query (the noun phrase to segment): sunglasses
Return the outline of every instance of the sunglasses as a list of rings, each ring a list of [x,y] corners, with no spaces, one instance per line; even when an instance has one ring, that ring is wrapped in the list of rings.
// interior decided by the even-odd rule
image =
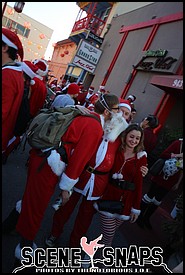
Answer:
[[[121,107],[117,107],[113,108],[110,109],[114,110],[119,110],[120,108]]]

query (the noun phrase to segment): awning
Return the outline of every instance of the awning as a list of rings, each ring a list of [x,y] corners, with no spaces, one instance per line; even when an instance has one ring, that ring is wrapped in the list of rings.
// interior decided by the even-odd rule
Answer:
[[[181,75],[155,75],[151,78],[150,83],[153,85],[167,92],[173,89],[183,90],[183,76]]]

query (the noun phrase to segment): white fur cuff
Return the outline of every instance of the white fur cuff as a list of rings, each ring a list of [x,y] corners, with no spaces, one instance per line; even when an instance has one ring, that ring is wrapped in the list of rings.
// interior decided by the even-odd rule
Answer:
[[[66,167],[66,165],[62,160],[61,162],[60,155],[56,150],[52,150],[50,155],[47,159],[48,164],[51,168],[53,172],[54,173],[58,176],[62,176],[61,175],[64,171]]]
[[[21,211],[22,200],[18,200],[20,201],[17,201],[16,206],[16,210],[19,214]]]
[[[80,178],[74,179],[72,179],[68,177],[65,173],[63,173],[59,182],[59,187],[60,189],[70,191],[78,181],[79,179]]]
[[[134,215],[135,214],[139,215],[141,212],[141,210],[136,209],[132,208],[131,211]]]

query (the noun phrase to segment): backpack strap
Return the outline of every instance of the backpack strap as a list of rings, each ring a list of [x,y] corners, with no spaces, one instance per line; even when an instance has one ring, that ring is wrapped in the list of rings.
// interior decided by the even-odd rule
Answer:
[[[37,170],[39,173],[43,167],[46,163],[47,162],[47,158],[50,156],[51,152],[51,151],[55,149],[60,155],[62,157],[62,161],[66,163],[67,165],[68,161],[66,151],[64,145],[63,147],[63,143],[60,143],[60,147],[58,148],[53,148],[44,152],[40,151],[39,151],[38,155],[42,157],[44,157],[42,161]]]

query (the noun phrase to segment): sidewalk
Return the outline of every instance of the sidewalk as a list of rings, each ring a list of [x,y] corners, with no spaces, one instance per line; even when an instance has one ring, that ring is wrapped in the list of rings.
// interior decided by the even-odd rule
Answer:
[[[177,196],[177,192],[169,192],[161,205],[152,216],[151,221],[153,226],[153,230],[141,229],[136,223],[132,224],[126,221],[117,231],[112,245],[114,248],[119,247],[123,248],[131,245],[144,246],[148,246],[152,248],[156,246],[164,247],[167,242],[167,238],[166,234],[162,229],[162,223],[170,218],[169,212],[170,213],[174,205],[174,200]],[[28,156],[29,146],[24,153],[20,150],[10,155],[7,164],[2,167],[2,220],[4,220],[15,206],[15,203],[21,198],[24,191],[27,171],[25,165]],[[11,273],[14,261],[14,250],[19,241],[19,235],[3,235],[2,240],[2,273]],[[45,214],[42,224],[35,241],[39,247],[45,247],[45,238],[49,235],[51,227],[54,210],[51,206],[59,192],[58,187],[55,192]],[[67,247],[70,235],[78,208],[78,204],[76,209],[69,221],[66,225],[63,233],[58,243],[59,247]],[[92,223],[87,234],[88,242],[96,238],[101,234],[99,226],[99,218],[97,213],[93,219]],[[145,181],[143,188],[143,193],[147,192],[148,185]]]

